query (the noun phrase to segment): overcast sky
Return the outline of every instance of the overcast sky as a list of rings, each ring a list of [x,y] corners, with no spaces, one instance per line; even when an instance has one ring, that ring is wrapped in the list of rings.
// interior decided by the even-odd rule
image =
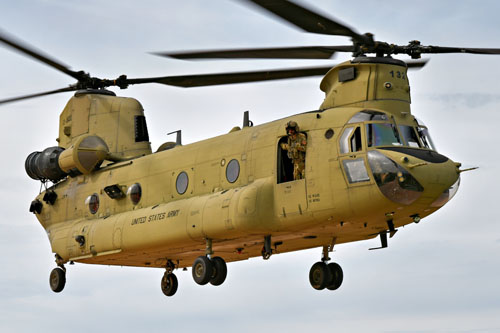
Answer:
[[[478,170],[464,173],[457,196],[441,210],[416,224],[403,227],[384,250],[367,251],[379,244],[377,239],[338,246],[332,258],[344,267],[344,285],[337,292],[314,291],[307,280],[310,266],[320,259],[320,249],[277,255],[265,262],[260,258],[229,264],[227,281],[221,287],[199,286],[192,279],[190,270],[177,273],[180,288],[175,296],[167,299],[159,289],[163,270],[82,265],[68,266],[66,290],[55,295],[48,286],[48,275],[55,266],[46,233],[28,209],[40,186],[24,173],[24,160],[29,153],[56,145],[59,115],[71,94],[61,94],[1,106],[0,147],[3,155],[0,172],[0,197],[2,216],[0,223],[0,331],[96,332],[110,330],[126,332],[157,331],[281,331],[299,332],[317,330],[346,332],[500,332],[500,248],[498,131],[500,120],[500,57],[458,54],[432,56],[426,68],[410,73],[413,113],[428,125],[439,152],[468,167],[479,166]],[[138,1],[108,1],[0,0],[0,28],[27,42],[71,67],[104,78],[158,76],[333,64],[349,59],[349,54],[327,61],[210,61],[186,62],[153,56],[146,52],[240,47],[349,44],[348,38],[309,35],[233,0]],[[248,110],[255,125],[319,107],[323,99],[319,77],[278,82],[186,89],[150,84],[115,91],[121,96],[136,97],[145,108],[153,148],[173,139],[165,134],[182,128],[184,144],[222,134],[241,124],[243,111]],[[483,47],[500,47],[500,4],[496,1],[347,1],[323,0],[299,2],[345,23],[362,33],[373,32],[377,40],[401,44],[416,39],[428,45]],[[75,82],[72,78],[6,48],[0,48],[0,99],[64,87]]]

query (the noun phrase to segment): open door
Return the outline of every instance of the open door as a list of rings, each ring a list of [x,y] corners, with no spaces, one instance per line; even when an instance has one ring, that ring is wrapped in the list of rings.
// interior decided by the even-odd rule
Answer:
[[[287,155],[287,150],[282,149],[281,144],[287,142],[287,137],[285,136],[278,140],[277,145],[277,161],[276,165],[277,169],[276,175],[277,175],[275,190],[274,195],[276,215],[284,218],[297,215],[301,215],[307,208],[306,183],[306,179],[294,180],[293,173],[294,167],[293,162]],[[307,164],[307,152],[306,154],[306,166]],[[305,176],[307,179],[307,172]]]

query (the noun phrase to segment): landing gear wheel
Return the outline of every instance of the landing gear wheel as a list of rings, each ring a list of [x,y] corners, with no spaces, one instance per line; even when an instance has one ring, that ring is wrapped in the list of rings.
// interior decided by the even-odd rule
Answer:
[[[342,269],[340,265],[336,263],[331,263],[327,265],[327,266],[330,271],[332,277],[330,283],[325,287],[330,290],[334,290],[338,289],[341,285],[343,281],[343,273]]]
[[[325,288],[332,280],[332,274],[329,269],[327,265],[323,262],[317,262],[312,266],[310,270],[309,277],[310,283],[313,288],[317,290],[321,290]]]
[[[161,280],[161,288],[163,293],[167,296],[172,296],[176,293],[178,286],[178,281],[174,273],[165,273]]]
[[[211,280],[213,273],[213,264],[207,256],[199,256],[194,262],[192,268],[192,274],[193,278],[197,284],[201,285],[205,285]]]
[[[213,265],[213,273],[211,277],[210,282],[212,285],[217,286],[221,285],[225,280],[227,275],[227,267],[225,262],[223,258],[219,257],[215,257],[211,259],[211,261]]]
[[[57,293],[61,292],[64,289],[66,280],[65,274],[66,274],[64,270],[62,268],[58,267],[51,271],[49,279],[49,283],[52,290],[53,291]]]

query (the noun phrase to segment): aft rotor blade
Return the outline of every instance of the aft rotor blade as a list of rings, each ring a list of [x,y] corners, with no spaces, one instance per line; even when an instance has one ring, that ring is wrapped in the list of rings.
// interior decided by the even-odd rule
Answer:
[[[291,47],[269,48],[238,49],[230,50],[205,50],[189,52],[157,52],[152,54],[184,60],[199,59],[284,59],[330,59],[336,51],[347,52],[354,52],[354,46],[336,46],[331,47],[327,46],[308,46],[306,47]]]
[[[66,66],[53,59],[41,54],[41,52],[37,51],[32,47],[22,42],[11,36],[9,36],[4,32],[0,30],[0,41],[24,54],[29,56],[54,68],[78,80],[81,80],[83,72],[76,72],[71,70]]]
[[[214,74],[189,75],[148,78],[126,79],[126,84],[159,83],[167,85],[189,88],[187,87],[197,87],[241,83],[263,81],[318,76],[326,74],[333,66],[326,66],[322,67],[315,67],[292,69],[249,72],[222,73]]]
[[[364,44],[373,42],[370,37],[359,34],[348,27],[340,23],[312,11],[289,1],[283,0],[244,0],[255,4],[278,16],[292,24],[306,31],[315,33],[331,35],[338,35],[351,37],[356,41]]]
[[[43,96],[55,94],[64,92],[68,92],[77,90],[76,86],[70,86],[65,88],[44,92],[33,94],[16,97],[7,99],[0,100],[0,105],[12,102],[28,99]]]

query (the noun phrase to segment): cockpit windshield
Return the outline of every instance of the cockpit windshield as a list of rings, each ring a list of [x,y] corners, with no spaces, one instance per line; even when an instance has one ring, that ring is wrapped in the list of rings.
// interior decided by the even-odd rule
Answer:
[[[419,141],[417,134],[414,128],[415,127],[410,126],[400,125],[399,130],[406,144],[405,145],[410,147],[421,148],[422,146]]]
[[[389,117],[383,112],[371,110],[365,110],[355,114],[348,122],[349,124],[358,123],[365,123],[367,147],[392,146],[403,146],[415,148],[421,148],[435,150],[435,147],[430,137],[427,127],[419,120],[415,118],[415,125],[401,125],[396,123],[393,117]],[[343,152],[347,152],[348,143],[345,137],[341,142],[346,146]],[[351,133],[344,133],[348,135]]]
[[[387,145],[400,146],[402,145],[400,138],[397,131],[393,125],[389,123],[370,123],[366,125],[366,131],[367,135],[368,147],[385,146]]]
[[[425,125],[422,121],[417,118],[415,118],[415,120],[418,126],[417,127],[417,132],[425,148],[427,148],[436,151],[436,148],[430,136],[428,128]]]

